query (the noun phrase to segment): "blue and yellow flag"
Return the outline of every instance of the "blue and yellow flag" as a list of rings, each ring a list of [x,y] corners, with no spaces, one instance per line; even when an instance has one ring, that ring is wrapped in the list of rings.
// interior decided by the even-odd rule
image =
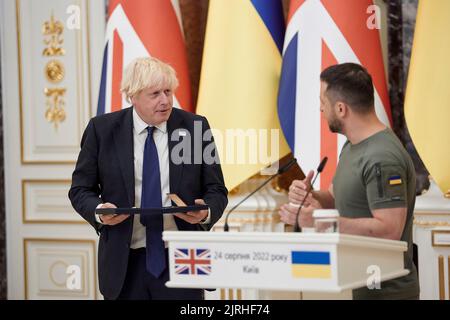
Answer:
[[[434,0],[432,1],[419,1],[417,19],[405,101],[405,117],[411,137],[418,152],[429,172],[443,193],[450,195],[450,146],[449,142],[450,132],[449,122],[450,118],[450,92],[449,88],[450,74],[450,37],[448,33],[450,29],[450,0]]]
[[[210,2],[209,7],[198,102],[196,112],[207,117],[213,129],[218,150],[227,187],[232,189],[262,169],[289,153],[289,149],[281,131],[277,113],[277,95],[281,69],[281,55],[285,26],[281,0],[215,0]],[[275,139],[271,139],[271,129],[276,129],[278,134]],[[243,148],[236,140],[244,138],[247,139]],[[242,150],[247,150],[248,154],[242,155]]]
[[[332,272],[331,274],[330,254],[329,252],[319,251],[291,251],[292,263],[292,275],[294,278],[317,279],[327,279],[331,278]]]

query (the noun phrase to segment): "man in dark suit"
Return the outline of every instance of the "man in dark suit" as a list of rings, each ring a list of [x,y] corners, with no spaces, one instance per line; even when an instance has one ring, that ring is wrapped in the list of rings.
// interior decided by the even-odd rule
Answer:
[[[83,135],[81,149],[73,176],[69,197],[75,210],[100,233],[98,260],[100,290],[106,299],[203,299],[203,290],[193,289],[174,289],[164,287],[169,278],[167,251],[161,237],[163,230],[198,231],[209,230],[220,218],[227,204],[227,192],[207,119],[173,107],[173,92],[178,84],[174,70],[169,66],[154,58],[137,58],[125,70],[121,90],[133,106],[120,111],[95,117],[89,123]],[[175,193],[187,204],[207,204],[210,209],[171,215],[104,215],[100,217],[94,213],[96,208],[158,207],[172,205],[166,193]]]

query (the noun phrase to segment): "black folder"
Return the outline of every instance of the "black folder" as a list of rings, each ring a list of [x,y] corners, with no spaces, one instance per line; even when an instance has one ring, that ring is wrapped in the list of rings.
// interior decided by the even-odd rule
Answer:
[[[155,214],[166,214],[181,213],[185,213],[189,211],[195,211],[206,210],[209,208],[208,205],[192,205],[188,206],[173,206],[157,208],[97,208],[94,213],[103,215],[108,214],[142,214],[146,215]]]

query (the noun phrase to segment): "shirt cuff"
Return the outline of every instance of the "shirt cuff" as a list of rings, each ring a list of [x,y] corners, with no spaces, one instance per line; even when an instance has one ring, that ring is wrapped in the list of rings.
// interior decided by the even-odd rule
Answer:
[[[96,222],[100,224],[104,224],[103,223],[100,218],[100,215],[99,214],[95,214],[94,212]],[[104,203],[100,203],[96,208],[96,209],[100,208],[103,204]]]
[[[200,221],[200,224],[209,224],[211,220],[211,217],[210,208],[208,208],[208,214],[206,218],[204,220]]]

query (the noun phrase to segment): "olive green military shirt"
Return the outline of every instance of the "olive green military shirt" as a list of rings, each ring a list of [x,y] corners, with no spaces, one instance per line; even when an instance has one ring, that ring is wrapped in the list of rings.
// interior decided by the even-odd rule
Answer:
[[[408,242],[408,250],[404,255],[405,268],[411,270],[408,275],[381,283],[381,289],[369,289],[365,287],[353,291],[353,299],[413,299],[419,296],[419,287],[416,268],[413,262],[412,241],[413,212],[415,203],[415,194],[416,180],[414,167],[411,159],[399,140],[390,129],[385,129],[354,145],[347,141],[342,150],[333,183],[333,190],[336,208],[342,217],[353,218],[372,218],[372,210],[388,208],[407,207],[407,217],[401,240]]]

